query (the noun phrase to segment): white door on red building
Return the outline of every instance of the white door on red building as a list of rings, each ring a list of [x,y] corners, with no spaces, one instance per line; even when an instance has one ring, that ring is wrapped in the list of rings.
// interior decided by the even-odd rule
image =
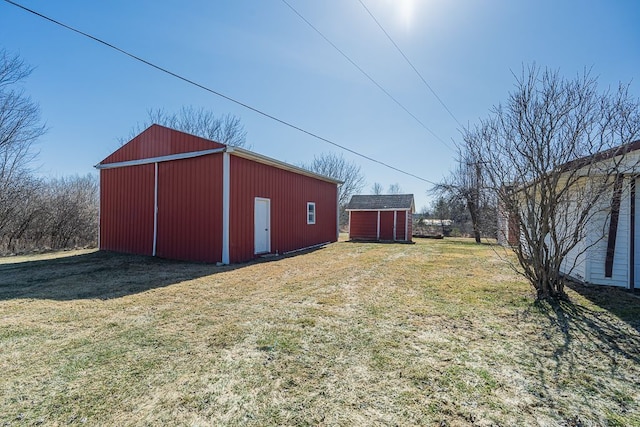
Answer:
[[[257,254],[270,252],[270,199],[255,197],[254,220],[254,253]]]

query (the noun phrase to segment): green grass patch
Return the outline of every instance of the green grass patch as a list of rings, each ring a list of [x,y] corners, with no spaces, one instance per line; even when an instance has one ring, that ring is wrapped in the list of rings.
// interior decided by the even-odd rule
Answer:
[[[508,268],[491,245],[478,245],[467,239],[417,240],[415,245],[405,245],[340,242],[307,254],[226,267],[89,251],[0,260],[0,409],[0,425],[460,425],[639,425],[640,355],[640,307],[638,296],[619,289],[576,286],[568,290],[571,301],[558,304],[534,303],[532,288]]]

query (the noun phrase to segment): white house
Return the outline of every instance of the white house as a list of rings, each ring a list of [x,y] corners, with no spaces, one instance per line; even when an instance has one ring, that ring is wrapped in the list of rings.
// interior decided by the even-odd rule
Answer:
[[[621,162],[618,168],[619,173],[608,190],[609,194],[601,199],[600,205],[589,219],[583,237],[576,246],[566,256],[560,270],[564,274],[583,283],[623,287],[631,289],[640,288],[640,140],[618,148],[602,152],[588,158],[580,159],[563,166],[566,170],[583,168],[585,160],[603,165]],[[498,242],[504,245],[515,245],[521,236],[517,221],[503,212],[498,216]],[[583,179],[584,184],[588,185],[596,179],[592,169]],[[566,217],[571,218],[571,212]]]

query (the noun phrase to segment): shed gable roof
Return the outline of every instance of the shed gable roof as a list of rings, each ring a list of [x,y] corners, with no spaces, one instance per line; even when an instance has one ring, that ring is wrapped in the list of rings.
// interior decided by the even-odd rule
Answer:
[[[156,124],[153,124],[117,150],[100,162],[101,165],[112,163],[127,162],[137,160],[174,155],[178,154],[198,151],[202,151],[226,147],[226,145],[200,137]]]
[[[323,175],[244,149],[225,145],[217,142],[159,125],[153,124],[148,128],[96,165],[96,169],[108,169],[149,163],[170,161],[225,152],[260,163],[335,184],[342,184],[343,182],[337,179]]]
[[[414,211],[414,199],[413,194],[399,194],[395,195],[353,195],[345,210],[407,210]]]

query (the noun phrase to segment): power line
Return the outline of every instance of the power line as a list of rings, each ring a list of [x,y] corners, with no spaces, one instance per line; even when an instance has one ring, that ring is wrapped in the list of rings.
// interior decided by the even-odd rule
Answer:
[[[462,130],[464,127],[431,86],[430,86],[422,75],[405,54],[390,35],[381,24],[375,16],[365,4],[364,4],[363,0],[358,0],[358,1],[393,45],[400,54],[417,75],[423,83],[449,114],[460,127]]]
[[[247,109],[314,138],[332,145],[355,155],[403,174],[433,185],[437,185],[434,182],[408,172],[339,144],[333,141],[306,130],[289,122],[269,114],[259,109],[226,95],[153,63],[105,41],[61,22],[33,10],[11,0],[4,0],[5,2],[57,25],[90,39],[155,69],[178,79],[243,107]]]
[[[368,73],[353,60],[342,50],[328,38],[316,27],[288,2],[285,0],[280,0],[288,7],[303,21],[339,53],[361,73],[402,109],[416,121],[435,138],[448,148],[453,151],[453,149],[427,126],[415,115],[410,111],[399,101],[392,95]]]

